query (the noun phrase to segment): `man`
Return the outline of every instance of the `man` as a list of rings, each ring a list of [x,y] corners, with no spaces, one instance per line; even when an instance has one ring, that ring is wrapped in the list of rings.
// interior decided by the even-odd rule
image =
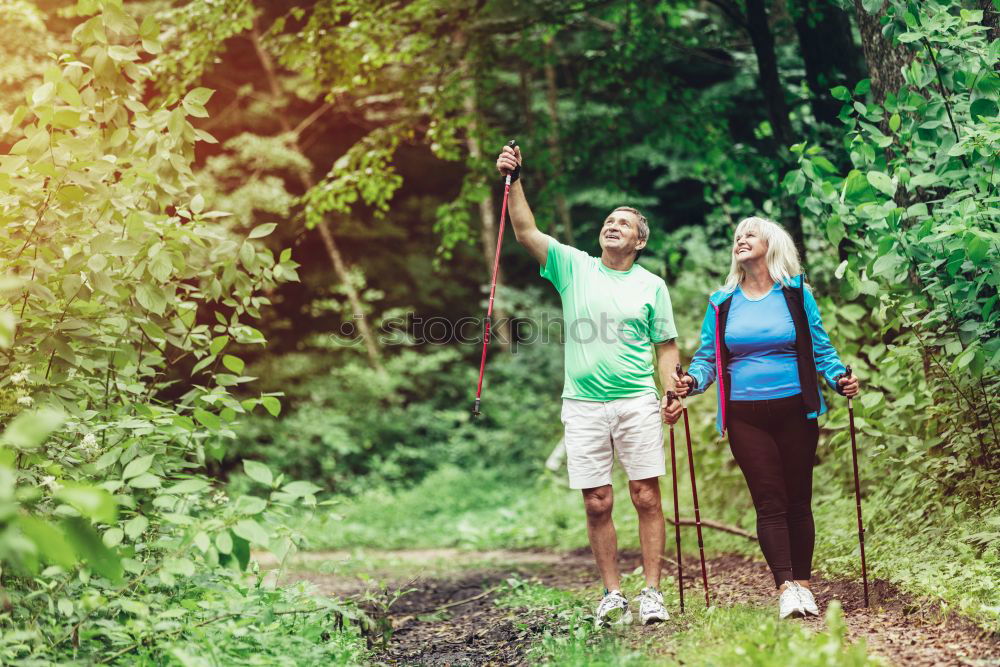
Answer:
[[[658,401],[652,367],[654,348],[662,388],[674,388],[671,372],[679,358],[670,300],[665,281],[634,263],[648,239],[649,229],[644,217],[632,207],[618,207],[607,216],[600,231],[600,259],[560,243],[537,229],[520,181],[521,149],[505,146],[496,162],[500,174],[513,176],[508,205],[516,238],[540,264],[540,274],[552,282],[561,294],[566,332],[564,385],[562,410],[570,487],[582,489],[590,544],[606,590],[597,612],[597,624],[628,623],[633,620],[628,601],[620,589],[616,534],[612,519],[613,493],[610,479],[615,454],[628,475],[631,498],[637,512],[646,586],[638,596],[639,622],[643,624],[669,619],[658,589],[665,532],[658,478],[665,474],[662,420],[667,419],[666,400]],[[670,411],[670,422],[675,422],[678,415]]]

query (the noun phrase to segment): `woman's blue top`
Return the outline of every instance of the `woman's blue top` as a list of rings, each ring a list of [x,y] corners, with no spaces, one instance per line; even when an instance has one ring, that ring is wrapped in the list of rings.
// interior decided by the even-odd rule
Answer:
[[[718,290],[709,297],[700,337],[700,346],[694,355],[687,372],[696,380],[690,395],[702,393],[716,381],[720,361],[716,357],[724,347],[729,352],[728,332],[734,304],[730,303],[725,322],[726,341],[720,341],[717,336],[720,319],[720,310],[728,299],[736,298],[734,292]],[[802,291],[803,307],[812,343],[812,360],[815,370],[822,375],[830,387],[839,393],[837,378],[846,370],[824,329],[817,303],[810,289],[805,287],[803,274],[791,278],[786,284],[789,289]],[[716,424],[720,433],[724,435],[726,423],[724,412],[725,401],[721,385],[719,391],[720,408],[717,412]],[[808,413],[810,419],[826,412],[826,403],[817,386],[819,408]],[[723,369],[732,380],[732,363],[723,361]],[[731,383],[727,382],[725,392],[731,401],[735,396],[731,390]],[[798,382],[799,373],[796,367],[796,373],[788,373]],[[791,317],[786,300],[785,317]],[[784,293],[772,292],[769,297],[776,295],[783,297]],[[750,398],[760,398],[759,394]]]
[[[749,299],[739,287],[734,293],[725,331],[725,344],[730,352],[731,400],[760,400],[785,398],[801,393],[796,352],[796,335],[793,320],[780,286],[777,282],[770,292],[758,299]]]

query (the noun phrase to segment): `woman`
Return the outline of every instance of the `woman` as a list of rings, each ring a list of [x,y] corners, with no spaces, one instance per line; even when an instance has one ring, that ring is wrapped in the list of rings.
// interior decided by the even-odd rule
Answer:
[[[815,299],[805,285],[795,244],[787,232],[776,223],[753,216],[740,222],[735,233],[730,273],[723,288],[710,296],[701,334],[701,345],[684,377],[676,379],[678,396],[702,393],[718,378],[719,408],[717,423],[721,434],[728,434],[731,450],[746,479],[757,514],[757,528],[760,545],[779,592],[779,617],[820,614],[809,585],[815,533],[811,510],[812,470],[818,439],[817,416],[826,410],[816,377],[819,373],[841,395],[853,397],[860,391],[857,378],[848,376],[824,329]]]

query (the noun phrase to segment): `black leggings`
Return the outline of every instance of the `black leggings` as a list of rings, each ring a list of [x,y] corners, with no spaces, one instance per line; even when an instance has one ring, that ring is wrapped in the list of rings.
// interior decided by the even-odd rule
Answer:
[[[815,528],[811,510],[812,472],[818,440],[818,425],[816,420],[807,418],[802,395],[782,399],[729,402],[727,419],[730,448],[746,479],[757,514],[757,530],[761,548],[778,587],[786,580],[809,580],[815,539]]]

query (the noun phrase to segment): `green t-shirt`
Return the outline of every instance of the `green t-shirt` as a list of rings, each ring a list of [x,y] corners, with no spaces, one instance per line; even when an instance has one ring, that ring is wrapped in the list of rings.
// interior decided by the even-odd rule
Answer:
[[[653,362],[653,343],[661,343],[677,337],[667,285],[662,279],[636,264],[626,271],[611,270],[598,258],[550,239],[544,268],[539,273],[552,282],[560,292],[563,309],[565,348],[565,378],[563,398],[603,401],[656,393]]]

